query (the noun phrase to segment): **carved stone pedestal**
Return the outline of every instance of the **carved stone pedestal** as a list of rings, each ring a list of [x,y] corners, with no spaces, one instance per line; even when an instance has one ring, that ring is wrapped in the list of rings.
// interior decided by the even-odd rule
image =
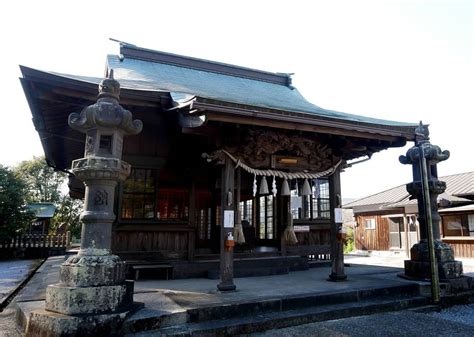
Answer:
[[[120,335],[121,326],[123,321],[129,313],[141,307],[133,302],[134,282],[125,279],[125,264],[119,257],[108,253],[108,250],[88,248],[80,250],[77,256],[72,256],[60,266],[60,283],[47,286],[46,293],[45,308],[33,312],[29,319],[27,327],[27,336],[83,336],[88,335],[106,336]]]
[[[60,283],[47,286],[46,292],[45,309],[37,310],[30,315],[27,328],[27,336],[47,336],[51,337],[62,336],[109,336],[120,335],[122,323],[129,313],[138,309],[139,305],[133,303],[133,281],[126,281],[124,263],[115,255],[107,254],[105,255],[80,255],[71,257],[61,266],[60,275]]]
[[[410,278],[417,279],[431,279],[431,273],[429,257],[429,252],[427,240],[421,240],[420,242],[414,245],[411,249],[411,260],[405,260],[405,275]],[[438,269],[439,280],[444,281],[461,277],[463,274],[462,262],[454,260],[454,256],[452,248],[448,244],[444,243],[439,240],[435,240],[434,243]]]

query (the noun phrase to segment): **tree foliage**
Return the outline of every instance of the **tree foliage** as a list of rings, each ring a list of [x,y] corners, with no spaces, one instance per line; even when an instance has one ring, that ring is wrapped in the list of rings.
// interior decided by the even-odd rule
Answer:
[[[26,183],[28,191],[26,198],[28,202],[48,202],[53,203],[56,207],[56,211],[54,216],[51,221],[50,231],[54,232],[61,226],[67,225],[73,236],[80,237],[81,225],[79,217],[82,210],[83,200],[73,199],[68,195],[66,185],[68,177],[66,173],[55,170],[46,164],[45,157],[33,157],[33,159],[21,162],[15,169],[16,175]]]
[[[354,241],[354,232],[353,228],[349,227],[348,227],[347,231],[347,235],[345,240],[344,241],[344,253],[350,253],[354,251],[355,250]]]
[[[67,225],[73,237],[80,237],[81,233],[81,226],[80,215],[82,211],[83,207],[83,201],[79,199],[73,199],[67,194],[62,196],[61,202],[59,203],[54,217],[52,223],[52,229],[57,230],[60,226]]]
[[[65,184],[67,177],[66,173],[58,171],[54,171],[54,169],[47,165],[44,157],[32,157],[34,159],[22,162],[14,169],[18,177],[27,183],[29,192],[27,197],[28,202],[51,202],[56,204],[60,202],[61,198],[61,188]]]
[[[28,210],[27,205],[28,186],[24,181],[16,176],[13,171],[6,167],[0,165],[0,240],[8,238],[25,229],[34,218],[34,215]]]

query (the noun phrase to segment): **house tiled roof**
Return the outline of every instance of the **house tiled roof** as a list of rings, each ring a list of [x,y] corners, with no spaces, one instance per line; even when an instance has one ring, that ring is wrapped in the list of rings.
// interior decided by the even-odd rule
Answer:
[[[401,207],[404,205],[412,203],[417,203],[413,200],[409,200],[410,196],[406,190],[406,185],[402,185],[356,200],[344,205],[344,208],[365,207],[365,206],[378,205],[382,208],[391,207]],[[447,188],[445,192],[439,196],[444,196],[445,199],[453,201],[462,201],[458,198],[454,198],[450,196],[458,197],[473,196],[474,194],[474,171],[471,172],[463,173],[440,177],[439,180],[446,182]]]
[[[470,172],[453,175],[446,176],[441,178],[441,180],[446,182],[447,186],[446,192],[453,195],[458,196],[474,195],[474,171]]]

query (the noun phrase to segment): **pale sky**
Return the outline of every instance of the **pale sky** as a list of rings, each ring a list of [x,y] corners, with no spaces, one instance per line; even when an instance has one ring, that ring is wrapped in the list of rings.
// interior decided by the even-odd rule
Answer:
[[[43,153],[20,82],[19,64],[42,70],[99,77],[103,76],[106,55],[118,53],[118,44],[108,41],[109,37],[132,43],[142,47],[276,72],[294,73],[293,83],[309,101],[324,108],[379,118],[416,123],[420,120],[430,125],[431,142],[451,151],[451,159],[438,165],[440,176],[474,170],[471,120],[474,109],[474,1],[387,1],[383,0],[333,1],[256,1],[212,1],[208,0],[192,1],[35,1],[17,0],[0,2],[1,57],[0,62],[1,83],[0,164],[9,166]],[[374,155],[371,160],[348,169],[342,176],[343,198],[363,197],[411,181],[411,169],[398,163],[398,156],[406,153],[407,147],[390,149]]]

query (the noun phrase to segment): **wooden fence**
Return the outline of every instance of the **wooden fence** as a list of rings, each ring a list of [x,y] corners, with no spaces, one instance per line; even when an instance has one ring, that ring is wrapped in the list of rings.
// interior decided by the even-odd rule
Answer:
[[[0,257],[6,258],[17,257],[25,257],[29,258],[40,257],[47,257],[47,256],[64,254],[67,248],[69,248],[71,241],[71,236],[69,230],[66,234],[52,235],[29,234],[13,237],[11,239],[3,240],[0,244]]]

